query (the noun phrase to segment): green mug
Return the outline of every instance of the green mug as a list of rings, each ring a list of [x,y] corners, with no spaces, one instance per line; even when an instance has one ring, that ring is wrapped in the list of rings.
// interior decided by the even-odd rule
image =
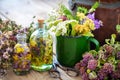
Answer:
[[[91,42],[95,44],[95,47],[97,51],[99,48],[99,43],[95,38],[86,36],[69,37],[63,36],[57,36],[56,39],[56,49],[57,59],[59,63],[63,66],[70,67],[74,67],[74,65],[82,59],[83,52],[84,54],[85,52],[90,50],[91,46],[90,48],[90,44]]]

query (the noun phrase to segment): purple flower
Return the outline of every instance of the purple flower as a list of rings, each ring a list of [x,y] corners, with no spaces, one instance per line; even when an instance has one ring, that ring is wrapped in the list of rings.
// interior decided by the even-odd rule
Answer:
[[[85,53],[83,56],[83,60],[80,61],[81,66],[86,67],[88,65],[88,61],[92,59],[94,59],[93,55],[89,53]]]
[[[120,53],[119,51],[116,55],[117,59],[120,60]]]
[[[114,49],[111,45],[107,45],[107,44],[103,46],[105,49],[108,55],[112,55]]]
[[[89,53],[85,53],[83,56],[83,60],[88,62],[89,60],[94,59],[93,55]]]
[[[74,68],[78,70],[80,69],[80,63],[75,64],[75,67]]]
[[[86,16],[90,19],[95,20],[95,13],[90,13]]]
[[[88,63],[89,62],[85,59],[84,59],[80,61],[80,64],[82,67],[86,67]]]
[[[112,78],[116,80],[119,79],[120,79],[120,72],[119,71],[115,71],[115,73],[114,71],[112,75],[111,73]]]
[[[113,72],[113,68],[114,68],[112,64],[110,63],[105,63],[103,66],[103,68],[104,72],[108,73],[112,73]]]
[[[99,80],[104,80],[104,78],[108,75],[103,71],[105,70],[101,68],[98,72],[98,76]]]
[[[86,67],[80,67],[79,71],[82,76],[86,71]]]
[[[120,61],[117,66],[118,71],[120,72]]]
[[[97,29],[101,28],[99,27],[102,26],[102,22],[96,19],[95,18],[95,13],[89,13],[87,16],[88,18],[94,21],[95,27]]]
[[[85,72],[82,76],[82,80],[89,80],[87,72],[86,74]]]
[[[91,70],[95,70],[98,64],[97,60],[90,60],[89,59],[87,68]]]

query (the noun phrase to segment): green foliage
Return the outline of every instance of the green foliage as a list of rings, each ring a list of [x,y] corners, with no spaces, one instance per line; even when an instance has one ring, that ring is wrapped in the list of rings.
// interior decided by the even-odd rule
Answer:
[[[94,3],[94,4],[89,11],[89,13],[94,12],[99,6],[99,2],[98,2]]]
[[[78,6],[77,11],[82,13],[87,14],[88,12],[87,8],[83,7],[79,7]]]
[[[69,19],[73,19],[74,18],[71,11],[64,5],[60,5],[60,13],[64,15]]]
[[[119,34],[120,32],[120,25],[118,25],[120,24],[116,25],[116,30]]]
[[[59,23],[63,21],[60,19],[58,20],[57,20],[50,22],[49,23],[47,27],[47,29],[49,29],[53,26],[55,26]]]
[[[117,35],[113,34],[111,35],[111,39],[105,39],[105,41],[107,44],[111,44],[114,45],[115,43],[116,36]]]
[[[99,2],[97,2],[91,7],[94,9],[98,8],[99,6]]]

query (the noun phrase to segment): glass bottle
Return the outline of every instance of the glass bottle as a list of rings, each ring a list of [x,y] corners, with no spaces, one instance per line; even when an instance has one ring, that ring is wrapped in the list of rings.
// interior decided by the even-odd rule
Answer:
[[[32,55],[32,59],[31,66],[34,70],[39,71],[46,71],[50,69],[51,69],[52,65],[52,63],[53,59],[52,61],[53,56],[52,53],[53,55],[52,42],[52,38],[47,31],[48,30],[45,30],[44,20],[38,20],[39,25],[39,29],[32,33],[32,34],[30,38],[30,48]]]
[[[31,61],[31,55],[29,47],[27,46],[26,39],[26,37],[27,39],[26,34],[22,33],[18,33],[20,34],[17,34],[16,38],[17,36],[17,43],[14,48],[13,61],[13,71],[18,75],[23,75],[29,73],[30,69]]]

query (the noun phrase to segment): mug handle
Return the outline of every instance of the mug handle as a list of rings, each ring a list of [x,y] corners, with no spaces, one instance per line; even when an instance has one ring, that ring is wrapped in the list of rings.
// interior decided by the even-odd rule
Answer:
[[[89,40],[90,42],[94,43],[96,47],[95,48],[96,51],[98,51],[100,46],[99,42],[97,41],[99,40],[94,39],[96,38],[90,37]]]

